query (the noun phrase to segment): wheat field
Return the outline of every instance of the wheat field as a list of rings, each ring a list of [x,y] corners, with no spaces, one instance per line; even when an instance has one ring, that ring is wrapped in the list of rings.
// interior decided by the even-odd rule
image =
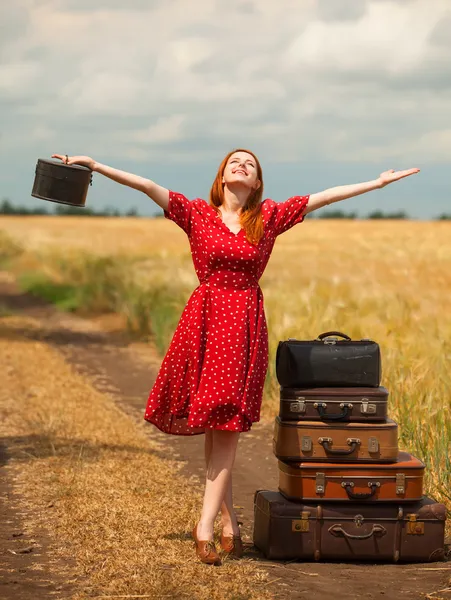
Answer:
[[[451,322],[450,318],[451,268],[451,224],[446,222],[308,220],[279,236],[260,284],[263,290],[270,340],[270,362],[263,406],[263,418],[272,419],[277,410],[278,392],[274,358],[278,341],[288,338],[311,339],[323,331],[339,330],[356,339],[366,337],[376,340],[381,346],[383,366],[382,382],[389,390],[389,415],[399,423],[400,446],[421,458],[427,464],[427,492],[451,507]],[[165,219],[54,217],[1,217],[0,228],[25,251],[9,266],[14,271],[42,271],[56,279],[68,276],[68,265],[75,265],[82,255],[110,257],[126,265],[126,276],[139,286],[166,285],[170,291],[176,281],[182,296],[175,308],[178,316],[190,294],[198,284],[185,234],[173,223]],[[65,268],[60,268],[63,256]]]

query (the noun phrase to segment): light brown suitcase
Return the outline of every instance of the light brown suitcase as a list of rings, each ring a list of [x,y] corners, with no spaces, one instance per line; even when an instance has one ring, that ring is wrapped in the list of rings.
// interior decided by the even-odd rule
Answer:
[[[289,500],[340,502],[347,501],[372,502],[376,501],[397,502],[419,501],[423,495],[423,478],[425,466],[420,460],[405,452],[400,452],[397,461],[389,464],[339,463],[322,463],[316,462],[284,463],[279,460],[279,491]]]
[[[392,462],[397,460],[398,452],[398,427],[396,422],[390,419],[383,423],[358,423],[354,422],[340,423],[326,423],[319,421],[283,421],[277,416],[275,420],[273,450],[276,457],[283,461],[308,461],[353,462],[357,461],[370,462]]]
[[[289,502],[279,492],[258,490],[254,498],[254,525],[253,538],[254,544],[267,558],[275,560],[316,560],[361,561],[421,562],[442,560],[445,556],[444,537],[445,533],[446,507],[425,497],[418,503],[379,504],[373,505],[346,502],[338,503],[319,503]]]

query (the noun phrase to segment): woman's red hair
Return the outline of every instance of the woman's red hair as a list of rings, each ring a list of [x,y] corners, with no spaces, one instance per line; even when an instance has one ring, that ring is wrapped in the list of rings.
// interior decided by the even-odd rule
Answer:
[[[247,240],[252,244],[257,245],[262,237],[264,229],[261,211],[261,205],[263,193],[263,185],[262,168],[255,154],[246,149],[235,149],[227,154],[220,165],[215,179],[210,192],[210,205],[214,207],[219,212],[219,208],[224,202],[224,186],[222,179],[225,168],[230,157],[237,152],[245,152],[251,155],[255,159],[257,168],[257,177],[261,184],[257,190],[253,190],[250,194],[245,205],[242,210],[240,216],[240,223],[245,232]]]

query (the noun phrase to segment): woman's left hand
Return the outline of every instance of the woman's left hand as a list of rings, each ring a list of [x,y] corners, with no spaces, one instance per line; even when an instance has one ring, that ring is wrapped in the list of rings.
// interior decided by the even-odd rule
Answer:
[[[382,173],[377,180],[380,182],[380,187],[384,187],[390,183],[394,182],[405,177],[418,173],[421,169],[415,168],[401,171],[395,171],[392,169]]]

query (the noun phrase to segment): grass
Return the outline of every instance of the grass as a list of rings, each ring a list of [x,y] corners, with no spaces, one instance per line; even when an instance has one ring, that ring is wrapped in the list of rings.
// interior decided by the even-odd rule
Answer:
[[[23,251],[21,244],[10,236],[4,231],[0,229],[0,268],[7,268],[10,264],[13,259],[21,255]]]
[[[2,303],[0,301],[0,318],[3,317],[10,316],[14,315],[14,311],[13,311],[8,307]]]
[[[326,330],[341,330],[354,338],[369,337],[378,341],[381,347],[383,364],[383,383],[389,390],[390,416],[399,422],[400,446],[421,458],[427,465],[427,493],[451,507],[451,377],[449,369],[451,354],[451,322],[448,317],[451,288],[451,225],[446,222],[392,221],[388,222],[358,221],[339,222],[318,220],[305,223],[280,236],[260,283],[264,294],[269,333],[269,367],[266,379],[262,416],[271,420],[278,411],[278,385],[275,374],[275,354],[278,341],[290,337],[309,340]],[[71,219],[69,237],[62,239],[60,232],[66,228],[65,220],[41,219],[24,223],[9,217],[0,223],[12,239],[26,239],[25,252],[15,260],[16,269],[46,272],[53,281],[80,285],[84,278],[71,268],[83,254],[91,260],[108,259],[128,267],[118,269],[128,277],[125,289],[122,280],[115,286],[106,285],[99,298],[128,297],[127,303],[115,303],[112,310],[127,311],[136,330],[150,331],[162,354],[166,349],[185,303],[198,281],[191,263],[186,237],[176,225],[165,220],[95,220],[95,224]],[[95,276],[97,286],[108,270],[100,268],[91,270],[81,261],[80,273],[91,273],[86,281]],[[62,255],[66,258],[65,268],[56,267]]]
[[[138,257],[120,256],[105,257],[79,252],[64,256],[54,252],[49,252],[40,256],[32,268],[19,269],[17,279],[21,289],[54,304],[62,310],[76,312],[81,315],[90,316],[107,313],[117,313],[124,316],[128,332],[143,340],[151,339],[162,354],[169,343],[189,292],[186,287],[176,282],[157,281],[144,284],[140,282],[139,272],[148,262],[148,258],[142,259]]]
[[[55,304],[59,309],[71,312],[81,308],[80,298],[77,293],[77,287],[72,284],[58,283],[53,281],[47,276],[40,273],[27,272],[20,275],[18,279],[18,283],[21,289],[34,295],[42,298],[48,302]]]
[[[0,357],[4,375],[0,392],[0,435],[13,436],[15,441],[10,450],[16,489],[33,509],[27,526],[38,535],[41,524],[50,531],[55,541],[52,552],[63,560],[73,558],[76,564],[68,563],[65,578],[81,582],[73,600],[107,596],[141,596],[157,600],[165,598],[204,600],[265,600],[271,597],[267,589],[268,576],[249,560],[235,561],[225,560],[221,568],[210,568],[197,561],[189,534],[199,514],[202,497],[194,482],[180,476],[178,463],[160,457],[158,442],[150,440],[144,421],[136,422],[116,407],[110,398],[94,390],[84,378],[73,371],[58,352],[43,343],[24,337],[23,331],[38,333],[38,323],[32,319],[5,317],[0,320]]]

